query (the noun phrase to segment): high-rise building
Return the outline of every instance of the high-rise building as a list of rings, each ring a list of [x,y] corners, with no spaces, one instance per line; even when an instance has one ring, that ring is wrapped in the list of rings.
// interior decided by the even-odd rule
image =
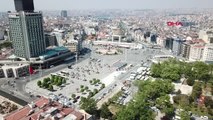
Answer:
[[[175,38],[173,42],[173,49],[172,50],[175,55],[180,55],[181,51],[181,45],[183,41],[178,38]]]
[[[189,42],[185,42],[181,44],[181,54],[180,55],[185,58],[189,58],[190,50],[190,43]]]
[[[61,13],[61,17],[67,17],[67,11],[66,10],[62,10]]]
[[[194,44],[190,45],[189,60],[192,61],[200,61],[202,59],[204,47],[204,44]]]
[[[172,50],[173,48],[173,40],[175,39],[171,38],[167,38],[166,41],[165,48]]]
[[[152,43],[156,43],[157,37],[157,35],[156,34],[152,34],[150,39]]]
[[[4,32],[5,34],[4,30],[0,29],[0,40],[4,40]]]
[[[9,11],[8,16],[9,16],[10,34],[10,38],[13,44],[14,52],[14,53],[17,57],[21,57],[26,59],[29,60],[30,58],[37,57],[42,54],[45,53],[46,48],[45,41],[44,33],[43,28],[43,22],[42,13],[40,12],[34,12],[33,0],[29,0],[32,2],[25,2],[28,0],[22,0],[24,1],[19,0],[15,0],[15,4],[17,12],[10,13]],[[30,7],[26,7],[29,3]]]
[[[206,43],[213,43],[213,29],[208,29],[206,30],[200,30],[199,33],[199,39],[205,40],[203,41]]]
[[[213,60],[213,44],[206,44],[203,52],[203,56],[202,60],[206,62],[212,62]]]
[[[17,12],[22,11],[29,12],[33,12],[34,10],[34,5],[33,0],[14,0],[15,6],[15,8]]]
[[[58,46],[57,40],[55,35],[49,34],[45,34],[45,37],[46,47],[53,46]]]

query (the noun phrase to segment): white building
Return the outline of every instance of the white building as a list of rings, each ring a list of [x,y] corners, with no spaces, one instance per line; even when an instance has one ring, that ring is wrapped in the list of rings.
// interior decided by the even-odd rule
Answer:
[[[90,27],[85,27],[85,33],[88,35],[96,35],[96,32],[93,26],[88,26]]]
[[[66,36],[65,30],[53,29],[55,30],[51,33],[53,34],[57,37],[56,38],[58,46],[63,46],[64,41],[62,40],[65,38],[65,34]]]
[[[5,65],[1,67],[2,71],[3,69],[4,77],[9,78],[15,77],[16,78],[25,76],[29,75],[29,65],[27,64],[17,64],[19,65],[15,64],[11,64],[9,65]]]
[[[206,44],[203,52],[203,56],[202,61],[213,61],[213,44]]]
[[[198,44],[193,44],[192,46],[191,44],[189,56],[189,61],[200,61],[201,60],[203,55],[204,45]]]
[[[157,45],[158,45],[162,47],[164,47],[166,44],[166,42],[163,38],[157,37],[157,41],[156,39]]]
[[[213,29],[209,29],[207,30],[200,30],[199,35],[199,39],[205,40],[203,41],[206,43],[213,43]]]

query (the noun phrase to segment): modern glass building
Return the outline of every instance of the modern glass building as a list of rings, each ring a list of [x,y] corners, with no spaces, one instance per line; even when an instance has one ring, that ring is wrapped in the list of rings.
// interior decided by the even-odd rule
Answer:
[[[9,13],[9,20],[11,36],[10,36],[13,44],[14,52],[17,57],[20,57],[28,59],[33,57],[37,57],[45,52],[46,47],[45,42],[43,27],[42,13],[38,12],[39,13],[33,12],[28,12],[20,11],[22,12],[14,13]]]
[[[39,57],[39,55],[44,54],[46,49],[44,33],[43,26],[43,20],[42,13],[40,12],[34,12],[34,9],[33,0],[14,0],[15,2],[15,7],[17,12],[12,12],[14,13],[9,12],[8,14],[10,31],[10,38],[12,42],[14,50],[14,54],[18,57],[20,57],[24,58],[28,60],[31,58],[35,57]]]
[[[67,11],[66,10],[62,10],[61,13],[61,17],[67,17],[68,15],[67,16]]]

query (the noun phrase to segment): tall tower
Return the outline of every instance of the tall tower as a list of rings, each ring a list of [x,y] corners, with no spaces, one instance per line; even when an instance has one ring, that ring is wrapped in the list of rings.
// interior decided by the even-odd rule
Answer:
[[[62,17],[66,18],[67,16],[67,11],[66,10],[62,10],[61,13],[61,17]]]
[[[34,9],[33,0],[14,0],[15,2],[15,4],[16,12],[11,13],[10,11],[8,14],[9,18],[10,36],[11,34],[10,38],[13,44],[14,52],[14,53],[17,57],[21,57],[26,59],[29,60],[30,58],[37,57],[42,54],[45,53],[46,48],[45,41],[44,33],[43,28],[43,20],[42,13],[40,12],[34,12]]]

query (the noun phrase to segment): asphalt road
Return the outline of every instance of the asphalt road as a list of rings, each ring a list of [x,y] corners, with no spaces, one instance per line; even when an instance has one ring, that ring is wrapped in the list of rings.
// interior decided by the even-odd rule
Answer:
[[[84,60],[89,58],[91,54],[92,53],[87,53],[87,54],[79,56],[79,58],[77,62],[75,60],[73,61],[68,61],[63,64],[61,64],[57,66],[53,67],[49,69],[45,69],[41,71],[36,74],[34,74],[30,76],[19,78],[18,80],[10,79],[12,78],[2,79],[0,81],[0,90],[1,90],[6,93],[8,93],[7,95],[10,97],[14,96],[18,98],[27,102],[30,102],[36,99],[36,96],[34,96],[29,93],[25,92],[25,86],[27,82],[38,79],[45,76],[50,75],[48,74],[53,73],[61,70],[65,68],[72,63],[74,63],[76,64]],[[8,84],[8,81],[15,81],[15,83],[11,82],[14,84],[12,86]],[[1,92],[0,94],[1,96]],[[10,95],[12,96],[9,96]]]

